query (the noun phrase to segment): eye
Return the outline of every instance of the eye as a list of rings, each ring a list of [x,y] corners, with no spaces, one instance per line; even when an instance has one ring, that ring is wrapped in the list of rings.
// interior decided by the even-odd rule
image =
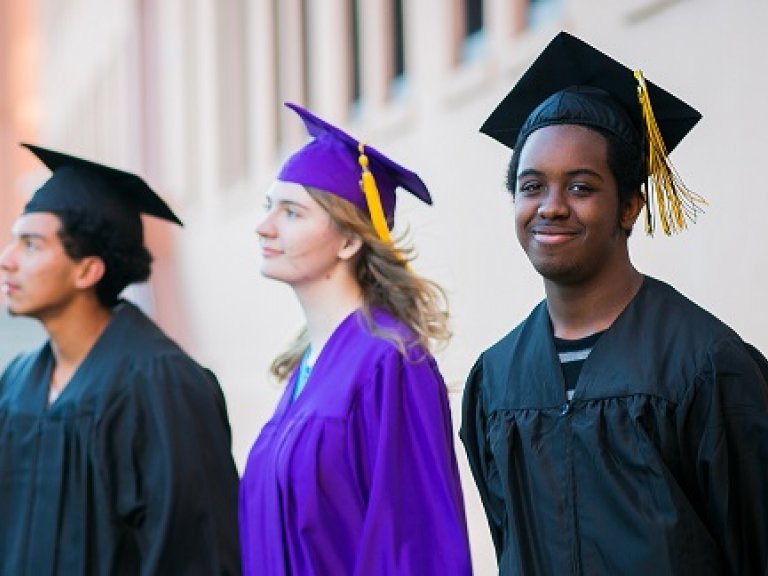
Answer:
[[[518,186],[518,193],[524,196],[532,196],[538,193],[543,189],[543,185],[537,181],[523,181]]]
[[[289,205],[285,207],[284,211],[286,215],[290,220],[299,216],[299,212]]]
[[[21,242],[23,247],[25,251],[30,252],[36,252],[39,248],[39,243],[36,239],[32,238],[22,238]]]
[[[572,183],[569,187],[571,194],[577,197],[584,197],[589,195],[593,192],[594,188],[590,185],[586,183],[582,182]]]

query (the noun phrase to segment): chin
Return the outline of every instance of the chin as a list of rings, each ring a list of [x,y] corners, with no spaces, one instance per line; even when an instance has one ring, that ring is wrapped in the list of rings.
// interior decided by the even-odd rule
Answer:
[[[10,298],[6,297],[5,301],[2,302],[5,312],[10,316],[18,316],[19,314],[16,307],[15,308]]]
[[[16,308],[10,305],[6,306],[6,311],[9,316],[15,317],[19,317],[30,316],[30,314],[22,309]]]
[[[261,275],[266,278],[272,279],[276,279],[275,276],[274,272],[269,265],[262,265],[259,270]]]
[[[584,279],[584,274],[581,268],[568,264],[540,263],[533,263],[534,267],[539,274],[547,281],[561,285],[573,285],[581,283]]]
[[[287,281],[285,277],[277,271],[272,270],[268,267],[262,267],[260,271],[262,277],[272,280],[276,281],[285,282]]]

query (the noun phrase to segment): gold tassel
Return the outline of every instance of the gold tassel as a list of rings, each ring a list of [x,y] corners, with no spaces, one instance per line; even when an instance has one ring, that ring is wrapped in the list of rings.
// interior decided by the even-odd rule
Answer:
[[[390,235],[379,192],[373,175],[370,171],[368,158],[364,151],[365,145],[363,142],[359,142],[358,147],[359,154],[358,161],[362,169],[361,187],[364,194],[373,226],[378,236],[383,242],[392,247],[398,257],[404,264],[407,269],[410,270],[410,266],[403,256],[394,247],[394,243]]]
[[[652,236],[655,227],[654,216],[654,203],[664,233],[668,235],[679,232],[686,228],[686,221],[695,222],[698,214],[703,211],[702,206],[707,204],[706,200],[687,188],[671,163],[652,108],[646,83],[641,71],[637,69],[634,73],[638,83],[638,97],[641,108],[645,135],[648,145],[647,165],[648,177],[645,188],[646,204],[646,232]]]
[[[389,230],[383,210],[379,192],[373,175],[370,171],[368,158],[364,151],[364,143],[360,142],[358,146],[359,154],[358,161],[362,169],[362,178],[361,187],[365,197],[373,226],[380,239],[386,243],[392,245],[392,241],[389,232]]]

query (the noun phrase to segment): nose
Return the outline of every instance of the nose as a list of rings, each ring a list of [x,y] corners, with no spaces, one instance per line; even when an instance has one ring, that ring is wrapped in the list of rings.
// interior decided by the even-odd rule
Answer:
[[[13,249],[13,245],[9,244],[4,248],[0,252],[0,270],[6,271],[10,271],[14,265],[14,261],[12,257]]]
[[[539,205],[537,211],[538,216],[547,220],[566,218],[569,214],[569,208],[566,197],[567,193],[557,186],[550,186],[542,197]]]
[[[259,222],[256,227],[255,231],[257,235],[261,238],[275,237],[275,228],[272,222],[272,211],[268,211],[264,216]]]

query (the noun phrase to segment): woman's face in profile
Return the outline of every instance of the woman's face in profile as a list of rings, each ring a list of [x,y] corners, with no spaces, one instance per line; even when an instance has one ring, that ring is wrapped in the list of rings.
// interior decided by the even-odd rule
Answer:
[[[277,181],[268,191],[265,204],[266,213],[256,229],[260,242],[262,258],[261,273],[266,277],[285,282],[294,287],[329,279],[333,276],[335,269],[344,263],[339,256],[348,240],[334,225],[330,216],[308,193],[304,187],[298,184]]]

